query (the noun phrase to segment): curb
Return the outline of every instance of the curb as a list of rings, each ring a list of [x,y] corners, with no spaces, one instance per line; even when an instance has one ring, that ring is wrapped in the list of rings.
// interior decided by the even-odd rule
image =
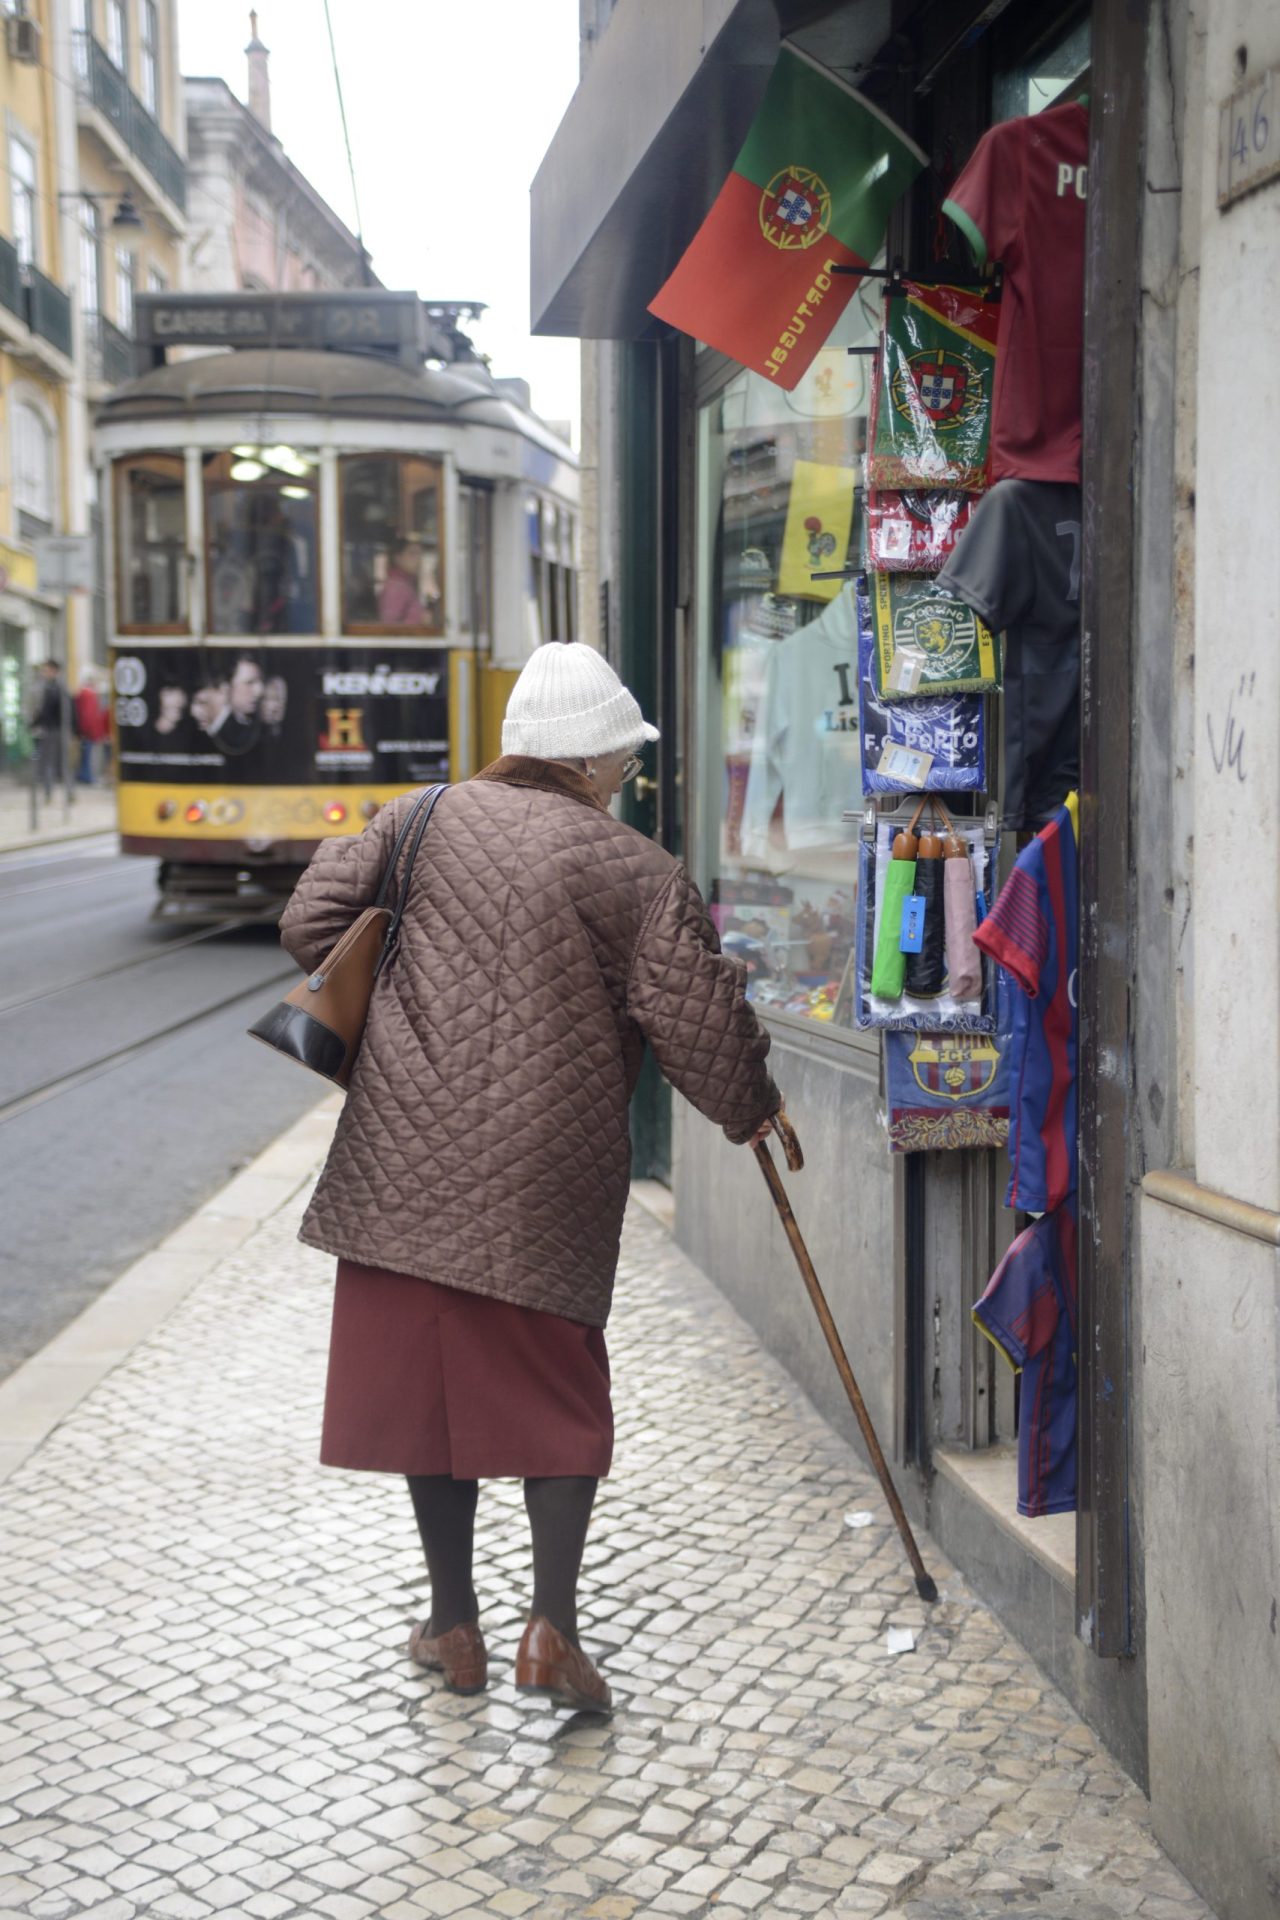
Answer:
[[[16,804],[13,789],[0,788],[0,855],[37,850],[44,846],[117,833],[117,814],[114,788],[85,789],[74,798],[66,815],[60,801],[40,809],[45,818],[32,832],[26,803]]]
[[[117,833],[114,820],[98,826],[89,826],[77,824],[37,831],[35,835],[27,834],[20,837],[0,840],[0,856],[29,851],[35,851],[45,846],[60,844],[76,840],[96,839]]]
[[[68,1414],[157,1327],[201,1280],[293,1199],[323,1161],[341,1106],[341,1096],[327,1095],[163,1241],[127,1269],[58,1334],[0,1384],[0,1483],[34,1453]]]

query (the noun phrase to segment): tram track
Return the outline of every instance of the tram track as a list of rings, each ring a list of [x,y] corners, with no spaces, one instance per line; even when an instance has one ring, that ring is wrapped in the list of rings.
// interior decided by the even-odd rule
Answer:
[[[180,939],[172,940],[150,952],[130,956],[89,973],[51,987],[39,988],[0,1003],[0,1017],[41,1001],[91,985],[121,973],[160,962],[173,954],[222,934],[263,922],[232,917]]]
[[[110,859],[116,856],[117,839],[114,830],[107,830],[40,847],[34,854],[30,848],[15,846],[0,849],[0,881],[10,874],[92,859]]]
[[[104,1053],[94,1060],[71,1069],[43,1083],[25,1090],[0,1106],[0,1126],[41,1105],[137,1058],[171,1037],[231,1008],[240,1002],[262,996],[272,987],[296,978],[296,968],[290,966],[215,1001],[207,1002],[156,1031]]]
[[[290,1073],[244,1030],[299,977],[271,933],[236,913],[193,924],[159,924],[149,918],[155,879],[152,865],[85,845],[0,861],[0,1160],[5,1232],[0,1237],[0,1380],[70,1321],[123,1269],[159,1244],[198,1206],[316,1100],[324,1087],[309,1074]]]

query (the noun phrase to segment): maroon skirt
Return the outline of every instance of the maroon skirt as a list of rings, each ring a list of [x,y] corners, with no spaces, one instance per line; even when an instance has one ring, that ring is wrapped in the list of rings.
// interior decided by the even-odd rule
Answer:
[[[348,1469],[473,1479],[577,1475],[604,1477],[612,1464],[613,1426],[608,1359],[603,1331],[546,1313],[340,1258],[337,1271],[321,1452],[323,1464]]]

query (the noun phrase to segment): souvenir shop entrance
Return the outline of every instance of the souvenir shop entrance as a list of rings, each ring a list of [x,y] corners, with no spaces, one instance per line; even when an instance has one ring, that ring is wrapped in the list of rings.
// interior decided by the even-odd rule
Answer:
[[[1092,431],[1086,474],[1130,419],[1115,403],[1117,343],[1091,328],[1090,364],[1107,383],[1112,414],[1084,429],[1083,361],[1092,65],[1117,58],[1123,34],[1098,9],[1009,4],[981,34],[954,35],[937,8],[874,99],[925,160],[891,215],[879,278],[865,278],[803,379],[789,390],[705,347],[695,356],[695,565],[687,823],[692,856],[727,946],[745,960],[811,1160],[796,1200],[845,1309],[916,1508],[981,1588],[1012,1599],[1015,1628],[1142,1774],[1142,1670],[1135,1654],[1125,1392],[1094,1398],[1094,1377],[1125,1382],[1125,1167],[1093,1150],[1104,1125],[1090,1064],[1127,1003],[1127,970],[1098,962],[1098,921],[1077,914],[1127,849],[1076,845],[1118,763],[1101,753],[1098,724],[1124,726],[1123,503],[1112,499],[1107,544],[1082,509],[1081,440]],[[836,1421],[844,1419],[812,1335],[791,1302],[780,1302],[742,1171],[678,1117],[677,1212],[682,1237],[762,1327]],[[1081,714],[1081,653],[1101,645],[1108,629],[1107,716]],[[1076,1058],[1079,918],[1089,925],[1080,1058]],[[1000,350],[1021,356],[1019,395],[997,385]],[[922,902],[924,934],[902,952],[906,901]],[[1079,1195],[1094,1191],[1094,1233],[1079,1245]],[[1104,243],[1090,268],[1122,293]],[[1042,172],[1038,202],[1025,198],[1028,168]]]
[[[596,227],[546,251],[545,330],[581,333],[611,394],[617,516],[600,541],[611,653],[635,677],[647,644],[664,729],[655,794],[665,835],[689,863],[773,1037],[773,1063],[808,1156],[792,1198],[906,1501],[1140,1780],[1147,1765],[1137,1514],[1129,1462],[1128,1240],[1134,1178],[1126,1080],[1111,1069],[1129,1019],[1128,723],[1139,198],[1146,23],[1122,4],[845,5],[735,7],[611,204],[606,181],[584,214]],[[788,46],[859,92],[917,156],[893,196],[880,256],[794,383],[655,321],[715,188],[679,244],[644,208],[678,177],[723,181],[768,106],[781,30]],[[853,1426],[771,1218],[756,1168],[675,1106],[671,1160],[677,1233],[838,1428]],[[564,180],[579,175],[609,96],[586,85],[558,140]],[[623,0],[597,55],[643,96],[646,57]],[[778,337],[783,356],[801,351],[795,326]],[[1016,391],[999,401],[1001,354]]]

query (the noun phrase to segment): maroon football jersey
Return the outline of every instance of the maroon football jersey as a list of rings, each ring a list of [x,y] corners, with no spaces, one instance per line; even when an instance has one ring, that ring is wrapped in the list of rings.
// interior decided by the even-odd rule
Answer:
[[[1001,261],[1005,274],[999,325],[991,442],[992,477],[1079,483],[1080,475],[1083,285],[1089,109],[1075,101],[994,126],[984,135],[944,203],[944,211],[966,236],[979,263]]]

